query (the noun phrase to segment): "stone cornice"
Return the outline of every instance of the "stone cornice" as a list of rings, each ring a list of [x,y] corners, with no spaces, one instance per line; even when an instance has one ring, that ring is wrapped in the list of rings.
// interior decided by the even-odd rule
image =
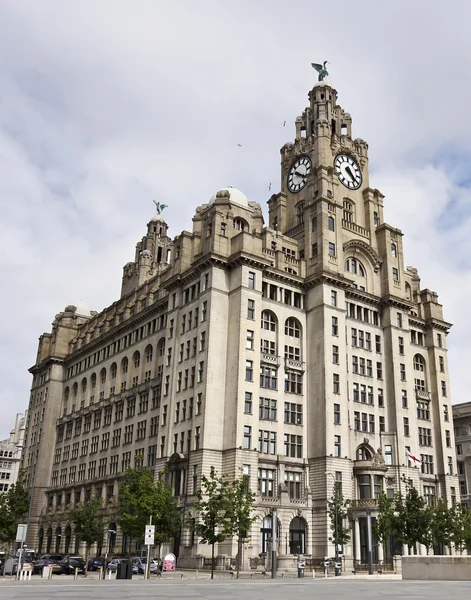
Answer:
[[[389,307],[393,306],[393,307],[408,311],[412,309],[416,308],[416,305],[410,301],[391,295],[387,295],[382,297],[381,298],[381,305],[384,307]]]
[[[342,276],[333,274],[325,271],[322,271],[319,273],[311,276],[306,279],[304,283],[304,289],[307,291],[317,286],[317,285],[325,283],[332,286],[347,290],[351,288],[351,282],[346,279]]]

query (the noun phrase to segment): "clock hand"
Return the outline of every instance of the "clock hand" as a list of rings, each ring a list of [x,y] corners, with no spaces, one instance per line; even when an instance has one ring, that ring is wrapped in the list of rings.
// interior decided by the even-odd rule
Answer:
[[[295,175],[296,175],[303,178],[306,177],[307,174],[305,172],[304,174],[297,171],[295,171]]]
[[[345,170],[347,173],[348,171],[349,176],[350,176],[352,181],[354,181],[355,178],[354,175],[349,166],[347,166]]]

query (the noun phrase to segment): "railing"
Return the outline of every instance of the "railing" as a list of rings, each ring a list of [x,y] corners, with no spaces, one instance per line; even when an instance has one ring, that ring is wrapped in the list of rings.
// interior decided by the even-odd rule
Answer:
[[[431,392],[417,388],[415,389],[416,393],[416,398],[420,400],[424,400],[429,401],[431,400]]]
[[[292,237],[300,232],[302,232],[304,229],[304,223],[300,223],[291,229],[286,232],[285,233],[284,235],[288,237]]]
[[[285,358],[285,368],[299,370],[304,371],[305,369],[305,363],[302,361],[297,360],[288,358]]]
[[[401,286],[400,282],[397,280],[393,280],[393,283],[394,287],[400,288]]]
[[[342,227],[351,231],[368,239],[370,238],[370,234],[368,230],[352,222],[342,219]]]
[[[261,362],[268,363],[274,365],[279,366],[280,362],[280,357],[274,354],[261,353]]]
[[[263,248],[265,249],[262,249],[262,253],[269,255],[267,256],[275,257],[275,251],[267,248]]]
[[[336,265],[338,264],[338,260],[336,256],[328,255],[329,262]]]
[[[378,505],[378,503],[377,499],[373,498],[368,498],[370,499],[364,499],[352,500],[351,503],[352,508],[361,509],[377,509]]]

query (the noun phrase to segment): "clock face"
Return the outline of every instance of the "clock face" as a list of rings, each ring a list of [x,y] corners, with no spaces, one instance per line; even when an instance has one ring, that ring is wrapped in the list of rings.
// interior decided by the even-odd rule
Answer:
[[[290,192],[296,193],[303,189],[307,182],[307,178],[311,170],[311,160],[307,156],[303,156],[298,158],[289,170],[287,182],[288,188]]]
[[[358,189],[362,183],[362,177],[361,170],[358,164],[350,155],[340,154],[335,157],[334,165],[336,172],[341,183],[346,187],[350,189]]]

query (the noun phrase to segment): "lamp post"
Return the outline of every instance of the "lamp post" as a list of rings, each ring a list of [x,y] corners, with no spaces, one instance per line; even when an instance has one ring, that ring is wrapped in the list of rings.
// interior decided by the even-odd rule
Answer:
[[[110,529],[107,528],[106,535],[106,539],[105,556],[104,573],[105,573],[107,566],[107,562],[109,547],[109,534],[115,534],[117,533],[116,530]]]
[[[371,510],[367,510],[367,544],[368,566],[369,574],[373,576],[373,564],[372,541],[372,527]]]
[[[334,502],[334,545],[335,567],[335,574],[336,576],[340,575],[340,570],[337,566],[339,560],[338,549],[338,514],[339,508],[338,503],[337,490],[336,479],[334,474],[330,472],[325,472],[325,475],[329,475],[333,478],[334,482],[333,494]]]

